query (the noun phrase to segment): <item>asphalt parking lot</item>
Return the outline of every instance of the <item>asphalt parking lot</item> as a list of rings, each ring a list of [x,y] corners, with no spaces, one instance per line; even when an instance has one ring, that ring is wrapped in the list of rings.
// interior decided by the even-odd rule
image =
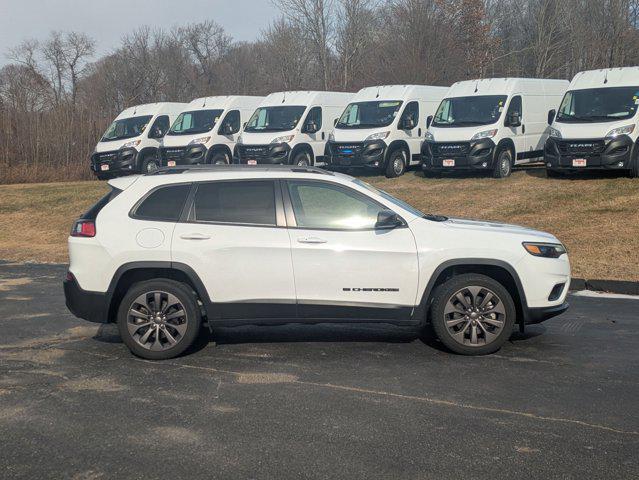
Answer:
[[[562,316],[515,335],[498,354],[477,358],[456,356],[443,351],[437,343],[411,330],[388,326],[300,326],[227,328],[205,336],[191,354],[170,361],[150,362],[131,357],[112,326],[99,326],[76,319],[66,310],[62,293],[63,266],[2,264],[0,270],[0,425],[2,478],[55,478],[88,479],[114,478],[329,479],[590,478],[639,478],[639,299],[570,296],[572,308]]]

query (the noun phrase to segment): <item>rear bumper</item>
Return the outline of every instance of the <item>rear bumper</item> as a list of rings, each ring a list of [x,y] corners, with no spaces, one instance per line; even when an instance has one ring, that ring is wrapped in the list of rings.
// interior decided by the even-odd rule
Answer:
[[[189,165],[208,163],[207,155],[208,151],[207,147],[201,143],[183,147],[164,147],[160,148],[160,158],[161,166],[168,166],[170,162],[174,162],[170,166]]]
[[[551,318],[559,315],[563,313],[568,310],[569,306],[569,302],[565,302],[560,305],[552,306],[548,307],[534,308],[529,308],[525,316],[525,324],[529,325],[532,324],[537,324],[545,321]]]
[[[489,170],[493,168],[495,148],[495,143],[490,139],[483,139],[478,141],[466,142],[424,142],[421,149],[422,159],[422,169],[428,171],[443,171],[472,170],[474,171]],[[453,160],[455,165],[449,166],[444,166],[444,160]]]
[[[340,169],[365,168],[379,169],[384,167],[385,155],[387,150],[387,146],[385,142],[380,140],[365,142],[335,142],[331,141],[327,142],[325,159],[327,168],[338,170]]]
[[[254,161],[258,164],[289,164],[291,149],[288,143],[278,143],[280,144],[260,145],[238,145],[237,150],[238,162],[241,164],[248,164],[249,161]]]
[[[601,139],[590,139],[586,140],[580,139],[559,139],[549,138],[546,142],[544,150],[544,159],[547,169],[561,171],[600,170],[626,170],[631,169],[635,153],[635,143],[626,135],[621,135],[611,140]],[[577,167],[572,164],[574,159],[586,159],[586,165],[582,167]]]
[[[137,163],[138,151],[134,148],[128,148],[110,152],[96,152],[91,155],[91,169],[95,175],[103,178],[112,177],[124,174],[130,174],[136,172],[138,168]],[[104,170],[105,166],[108,169]]]
[[[104,323],[108,323],[108,298],[106,293],[84,291],[78,284],[77,281],[72,275],[68,274],[67,278],[63,281],[63,285],[66,305],[70,312],[77,317],[91,322]]]

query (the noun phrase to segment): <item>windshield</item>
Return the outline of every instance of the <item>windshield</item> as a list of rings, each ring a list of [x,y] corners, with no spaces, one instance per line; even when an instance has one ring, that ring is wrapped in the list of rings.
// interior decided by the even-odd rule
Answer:
[[[460,97],[444,99],[438,109],[433,120],[432,125],[436,127],[460,127],[492,124],[498,121],[500,117],[507,99],[506,95],[486,95],[482,96]]]
[[[256,110],[249,120],[245,129],[246,132],[262,132],[285,131],[294,129],[300,120],[306,108],[305,106],[272,106],[268,107],[261,107]]]
[[[560,122],[572,122],[577,123],[609,121],[628,119],[635,115],[639,101],[639,87],[610,87],[568,91],[564,97],[557,114],[556,120]]]
[[[223,109],[212,109],[210,110],[200,110],[184,112],[180,114],[173,124],[167,135],[183,135],[203,133],[210,131],[216,124],[223,112]]]
[[[401,101],[369,101],[365,102],[357,102],[349,104],[346,108],[338,122],[336,128],[350,129],[383,127],[391,124],[396,116],[402,103]]]
[[[112,141],[136,137],[143,133],[152,116],[151,115],[147,115],[116,120],[108,127],[101,139],[102,142],[107,141]]]

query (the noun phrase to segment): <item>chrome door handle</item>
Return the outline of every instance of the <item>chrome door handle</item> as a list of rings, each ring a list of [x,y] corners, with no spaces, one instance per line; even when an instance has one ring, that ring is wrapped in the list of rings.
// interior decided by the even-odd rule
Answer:
[[[301,237],[297,239],[298,243],[315,244],[320,244],[327,243],[327,240],[321,239],[323,238],[313,237]]]
[[[206,240],[211,238],[210,235],[203,234],[199,233],[195,232],[197,233],[191,233],[179,235],[181,239],[192,240]]]

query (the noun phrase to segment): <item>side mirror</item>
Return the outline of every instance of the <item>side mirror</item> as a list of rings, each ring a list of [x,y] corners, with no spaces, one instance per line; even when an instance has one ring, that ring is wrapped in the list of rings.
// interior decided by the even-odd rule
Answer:
[[[430,126],[433,120],[433,116],[431,115],[427,117],[426,124],[426,125],[427,130]]]
[[[163,130],[159,127],[156,127],[151,130],[149,137],[155,139],[163,138],[164,134]]]
[[[403,219],[397,214],[391,210],[385,209],[378,212],[377,219],[375,226],[376,229],[393,229],[404,225]]]
[[[411,130],[416,127],[415,126],[415,122],[414,120],[410,115],[403,120],[401,125],[400,128],[404,130]]]
[[[317,124],[313,121],[312,120],[307,122],[304,128],[304,133],[315,133],[319,130]]]
[[[512,112],[508,117],[508,124],[507,126],[513,127],[517,127],[521,126],[521,123],[519,115],[517,112]]]
[[[235,134],[233,126],[229,123],[224,123],[222,129],[222,133],[226,135],[232,135],[234,132]]]
[[[333,125],[336,126],[338,122],[338,120],[340,119],[336,118],[333,120]]]
[[[551,109],[548,113],[548,117],[547,122],[548,120],[548,125],[551,125],[553,122],[556,114],[556,110],[555,109]]]

